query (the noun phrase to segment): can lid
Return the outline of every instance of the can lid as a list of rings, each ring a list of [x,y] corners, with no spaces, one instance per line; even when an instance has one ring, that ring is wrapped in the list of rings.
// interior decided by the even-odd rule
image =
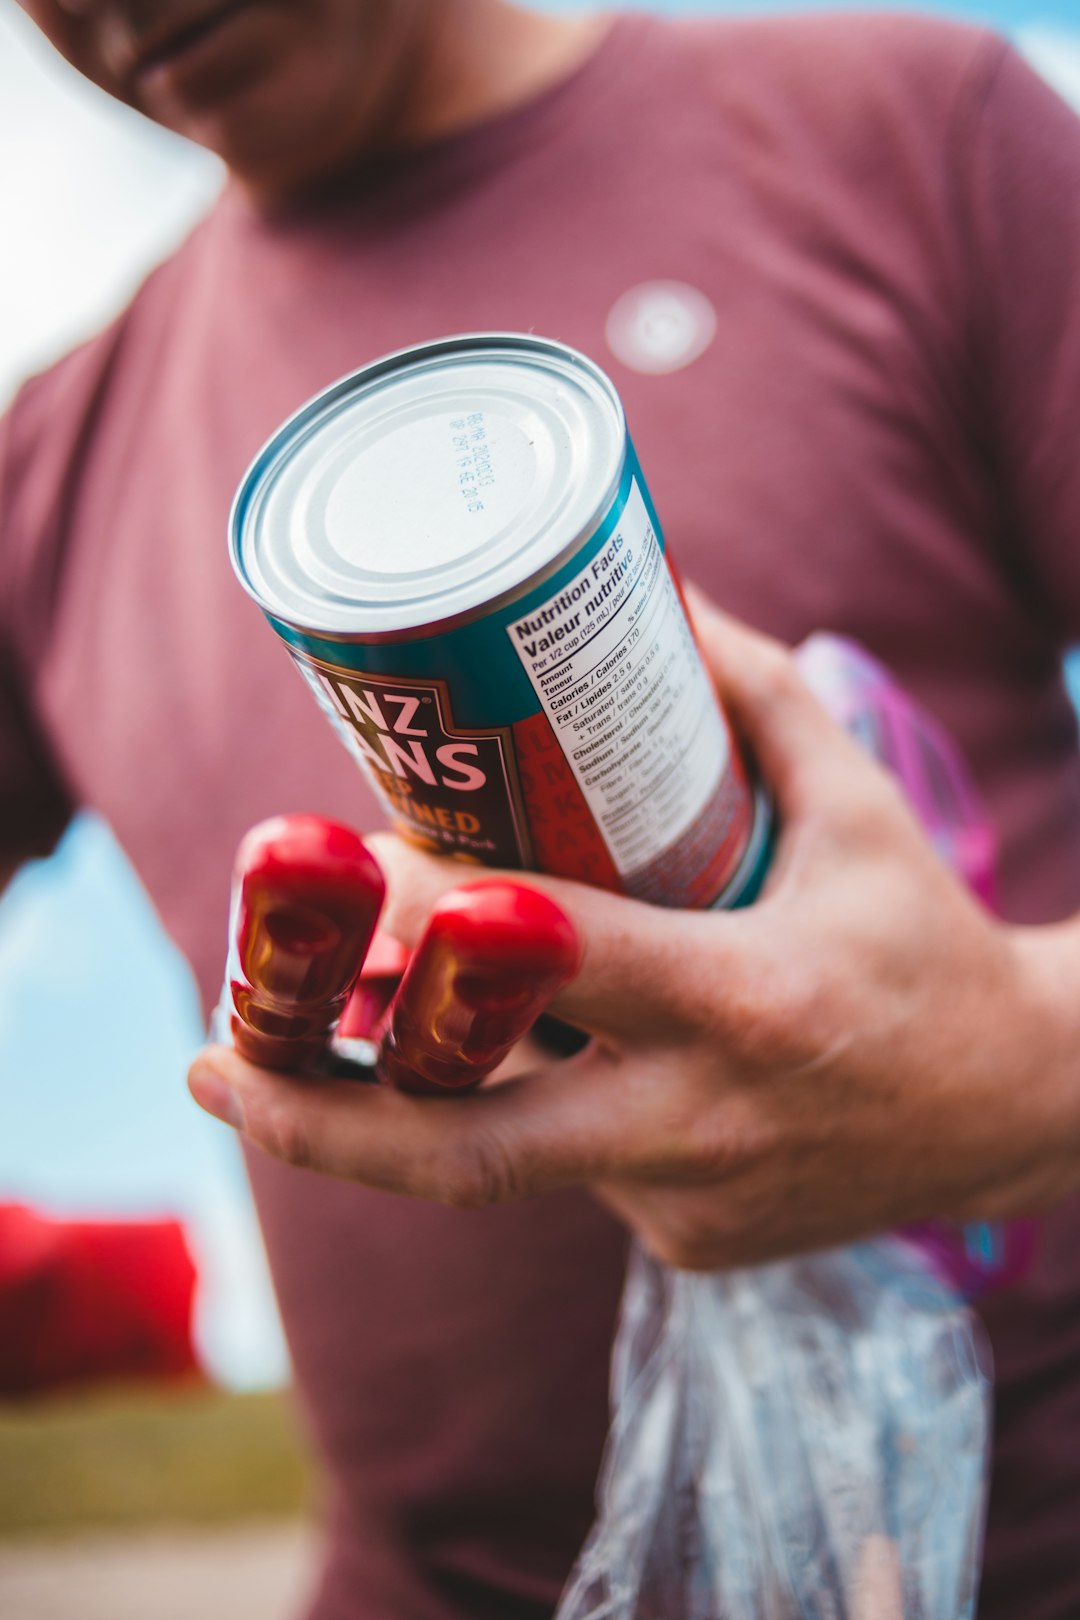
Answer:
[[[230,524],[231,557],[243,585],[266,612],[298,628],[320,633],[376,637],[428,630],[517,595],[523,583],[539,581],[597,526],[615,494],[625,458],[625,425],[617,394],[605,375],[584,357],[558,343],[514,334],[485,334],[455,338],[395,354],[340,381],[303,407],[263,448],[239,487]]]

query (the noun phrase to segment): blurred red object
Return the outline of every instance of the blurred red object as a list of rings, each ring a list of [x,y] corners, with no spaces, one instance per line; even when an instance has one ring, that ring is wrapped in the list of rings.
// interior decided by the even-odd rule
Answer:
[[[199,1371],[192,1339],[192,1317],[196,1272],[181,1224],[175,1220],[85,1221],[52,1219],[18,1204],[0,1204],[0,1396],[19,1396],[67,1386],[121,1378],[157,1379],[191,1376]]]

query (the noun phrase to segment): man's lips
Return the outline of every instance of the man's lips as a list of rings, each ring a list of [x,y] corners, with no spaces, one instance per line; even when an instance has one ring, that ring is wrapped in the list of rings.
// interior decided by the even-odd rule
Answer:
[[[143,38],[134,40],[132,71],[134,77],[141,78],[159,69],[167,68],[195,50],[215,32],[219,26],[248,5],[250,0],[227,0],[211,8],[185,18],[173,18]]]

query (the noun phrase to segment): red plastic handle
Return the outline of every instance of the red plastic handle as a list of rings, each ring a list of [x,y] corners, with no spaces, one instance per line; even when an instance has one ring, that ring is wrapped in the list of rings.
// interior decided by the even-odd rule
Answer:
[[[361,838],[347,827],[314,815],[290,814],[259,823],[241,842],[236,856],[228,976],[232,1005],[231,1030],[236,1047],[249,1061],[280,1070],[297,1070],[318,1058],[356,980],[373,935],[386,891],[382,873]]]
[[[410,958],[408,949],[377,929],[358,979],[342,1013],[336,1031],[336,1039],[377,1041],[387,1011]]]
[[[378,1064],[378,1077],[406,1090],[430,1093],[476,1085],[502,1062],[510,1048],[525,1034],[558,989],[575,975],[581,955],[574,925],[556,903],[540,891],[515,883],[496,880],[465,885],[436,903],[392,1005]]]

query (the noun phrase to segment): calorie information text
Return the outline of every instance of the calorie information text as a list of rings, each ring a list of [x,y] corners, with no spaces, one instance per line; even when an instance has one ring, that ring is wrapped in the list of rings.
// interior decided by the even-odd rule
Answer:
[[[695,823],[717,793],[730,753],[729,736],[636,480],[615,529],[584,568],[526,616],[507,625],[507,633],[541,703],[621,875],[636,873],[665,852]]]

